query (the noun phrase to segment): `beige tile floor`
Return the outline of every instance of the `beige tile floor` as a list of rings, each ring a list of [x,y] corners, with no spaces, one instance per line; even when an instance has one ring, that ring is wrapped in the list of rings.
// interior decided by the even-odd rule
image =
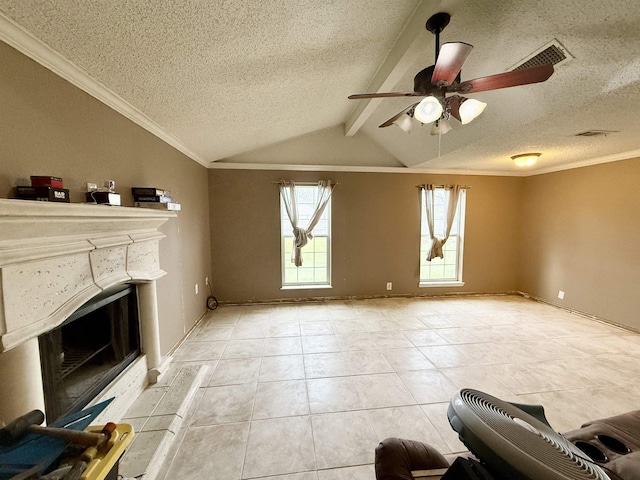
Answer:
[[[227,306],[210,313],[176,352],[175,362],[210,365],[209,373],[174,447],[175,456],[164,468],[164,479],[233,479],[309,480],[374,479],[374,450],[380,440],[392,435],[430,443],[445,455],[466,450],[447,422],[446,411],[450,397],[460,388],[475,388],[509,401],[543,404],[552,427],[561,432],[577,428],[587,420],[601,418],[640,408],[640,335],[517,296],[473,296],[460,298],[398,298],[283,305]]]

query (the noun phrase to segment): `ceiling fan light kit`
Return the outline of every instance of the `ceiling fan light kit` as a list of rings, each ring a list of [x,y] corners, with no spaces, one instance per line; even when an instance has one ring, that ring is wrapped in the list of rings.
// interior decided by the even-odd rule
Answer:
[[[525,154],[520,154],[512,156],[511,157],[515,164],[519,167],[528,167],[534,165],[538,159],[541,155],[541,153],[523,153]]]
[[[440,118],[433,123],[430,134],[433,135],[441,135],[449,132],[452,128],[450,121],[446,118]]]
[[[443,110],[441,102],[435,97],[431,95],[424,98],[416,107],[414,113],[414,118],[422,123],[430,123],[436,121],[442,116]]]
[[[472,45],[462,42],[451,42],[443,44],[441,49],[439,36],[450,20],[450,14],[441,12],[430,17],[426,23],[426,29],[435,35],[435,64],[423,69],[414,76],[414,92],[395,92],[358,94],[350,95],[348,99],[362,99],[400,97],[425,97],[422,101],[408,107],[379,126],[381,129],[395,123],[407,133],[411,130],[404,116],[405,112],[411,119],[411,110],[414,118],[422,123],[438,122],[431,129],[439,134],[448,132],[451,128],[448,118],[452,116],[462,124],[466,125],[479,116],[486,107],[486,103],[460,96],[457,93],[468,94],[536,83],[545,81],[555,72],[552,63],[496,74],[467,81],[460,81],[461,69],[472,49]]]
[[[393,121],[392,123],[396,125],[404,131],[404,132],[409,133],[411,132],[413,126],[412,115],[408,112],[402,115]]]
[[[462,98],[461,102],[458,109],[461,124],[465,125],[469,123],[479,116],[483,112],[487,105],[486,103],[479,101],[475,99],[466,98]]]

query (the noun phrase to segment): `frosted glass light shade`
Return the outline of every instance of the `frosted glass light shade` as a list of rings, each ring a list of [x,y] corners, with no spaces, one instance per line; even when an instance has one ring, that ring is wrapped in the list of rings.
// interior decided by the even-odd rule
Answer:
[[[403,114],[392,123],[396,125],[400,128],[407,133],[410,133],[413,125],[412,119],[410,115],[408,114]]]
[[[459,108],[459,112],[460,120],[462,124],[467,124],[479,116],[483,111],[486,108],[487,104],[474,99],[467,99],[469,98],[463,100]]]
[[[524,154],[515,155],[511,157],[515,164],[519,167],[526,167],[534,165],[541,154],[542,153],[526,153]]]
[[[433,135],[440,135],[449,132],[452,128],[450,121],[447,119],[438,119],[433,123],[430,134]]]
[[[422,123],[430,123],[436,121],[442,116],[443,108],[439,100],[433,96],[426,96],[416,107],[414,113],[414,118],[415,118]]]

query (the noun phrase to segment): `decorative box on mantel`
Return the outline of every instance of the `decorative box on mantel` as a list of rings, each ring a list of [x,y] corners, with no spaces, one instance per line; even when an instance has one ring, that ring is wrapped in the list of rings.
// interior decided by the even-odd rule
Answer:
[[[17,402],[13,407],[5,404],[0,410],[0,417],[9,418],[20,415],[33,408],[41,408],[43,382],[39,378],[38,336],[58,326],[83,304],[105,289],[123,283],[133,283],[137,287],[142,348],[148,382],[154,383],[167,367],[170,359],[161,357],[159,339],[156,280],[167,274],[159,266],[159,241],[165,236],[157,229],[168,220],[176,216],[176,212],[82,204],[55,203],[0,199],[0,382]]]

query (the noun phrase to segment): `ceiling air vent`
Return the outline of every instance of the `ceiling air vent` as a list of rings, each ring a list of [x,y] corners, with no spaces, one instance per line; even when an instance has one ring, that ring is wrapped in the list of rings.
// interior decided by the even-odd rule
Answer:
[[[586,137],[605,136],[610,134],[617,133],[620,131],[598,130],[588,130],[576,134],[573,136]]]
[[[556,67],[565,64],[573,58],[561,44],[555,39],[553,40],[519,62],[510,68],[509,71],[520,70],[547,64],[551,64]]]

